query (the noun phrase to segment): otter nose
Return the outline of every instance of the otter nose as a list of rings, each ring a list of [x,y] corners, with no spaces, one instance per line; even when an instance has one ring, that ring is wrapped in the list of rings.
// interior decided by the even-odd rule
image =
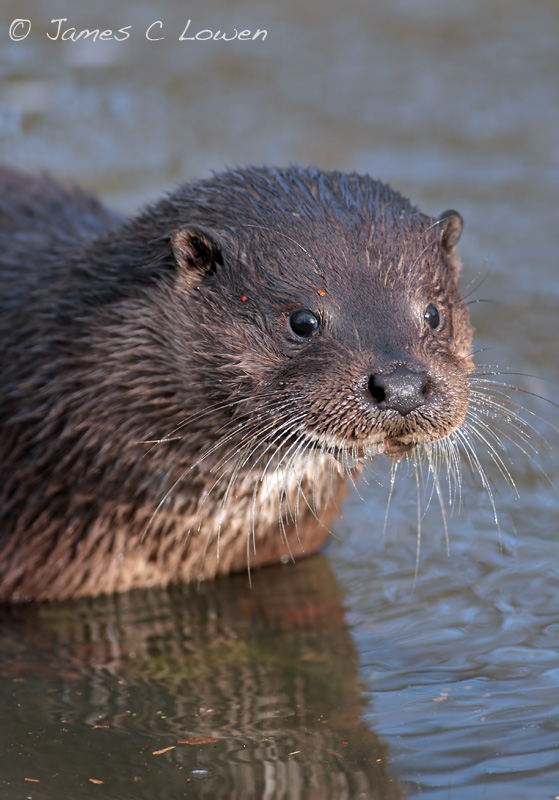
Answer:
[[[382,410],[393,409],[405,416],[415,409],[425,404],[428,392],[428,377],[426,372],[415,372],[399,364],[391,372],[379,373],[369,376],[368,389],[377,407]]]

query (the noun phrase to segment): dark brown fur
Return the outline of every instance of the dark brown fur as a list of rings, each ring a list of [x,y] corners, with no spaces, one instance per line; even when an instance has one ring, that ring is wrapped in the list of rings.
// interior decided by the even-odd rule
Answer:
[[[406,450],[442,440],[462,425],[468,408],[472,327],[458,287],[459,262],[454,251],[462,223],[454,211],[437,220],[422,214],[389,187],[364,177],[297,169],[262,169],[231,171],[180,189],[130,221],[120,220],[84,193],[6,170],[0,172],[0,243],[2,384],[0,402],[0,597],[6,599],[73,597],[210,576],[312,552],[323,544],[348,479],[365,459],[385,451],[397,461]],[[425,376],[420,407],[402,412],[379,401],[374,387],[397,369]],[[310,309],[320,323],[316,334],[303,338],[290,328],[290,313]],[[423,316],[430,303],[440,311],[441,325],[434,331]]]

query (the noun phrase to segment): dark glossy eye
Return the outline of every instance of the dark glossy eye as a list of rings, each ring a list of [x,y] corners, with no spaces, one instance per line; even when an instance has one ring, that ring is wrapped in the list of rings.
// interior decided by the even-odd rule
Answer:
[[[424,314],[424,318],[430,327],[435,331],[440,325],[440,316],[439,312],[437,308],[434,304],[430,303],[427,307]]]
[[[289,318],[289,323],[292,330],[297,336],[304,337],[309,337],[318,331],[319,325],[319,321],[317,317],[313,312],[303,309],[292,312]]]

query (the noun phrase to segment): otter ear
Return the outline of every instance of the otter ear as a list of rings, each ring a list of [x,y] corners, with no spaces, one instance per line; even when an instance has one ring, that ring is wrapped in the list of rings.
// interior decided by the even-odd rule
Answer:
[[[219,237],[208,229],[197,225],[189,225],[174,232],[171,236],[171,245],[176,262],[184,275],[194,275],[199,278],[211,271],[215,270],[216,264],[223,264],[223,243]]]
[[[441,237],[441,243],[444,250],[448,253],[452,253],[456,246],[460,238],[464,225],[462,216],[456,211],[451,209],[443,212],[438,218],[437,221],[440,227]]]

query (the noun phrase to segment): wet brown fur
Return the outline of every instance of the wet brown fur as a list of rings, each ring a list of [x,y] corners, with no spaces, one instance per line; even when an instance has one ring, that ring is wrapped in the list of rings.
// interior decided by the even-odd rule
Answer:
[[[82,191],[0,169],[1,388],[0,407],[0,599],[57,599],[207,577],[311,553],[322,546],[345,489],[364,458],[443,439],[462,424],[468,408],[472,329],[458,286],[459,263],[454,249],[461,228],[454,215],[439,220],[423,215],[398,193],[370,178],[304,169],[250,169],[227,172],[179,189],[130,221],[119,219]],[[429,405],[405,416],[375,408],[366,390],[369,376],[401,365],[429,374]],[[289,327],[289,314],[298,309],[311,309],[321,322],[318,334],[307,339],[298,338]],[[444,320],[435,332],[424,321],[427,304],[436,303]]]

